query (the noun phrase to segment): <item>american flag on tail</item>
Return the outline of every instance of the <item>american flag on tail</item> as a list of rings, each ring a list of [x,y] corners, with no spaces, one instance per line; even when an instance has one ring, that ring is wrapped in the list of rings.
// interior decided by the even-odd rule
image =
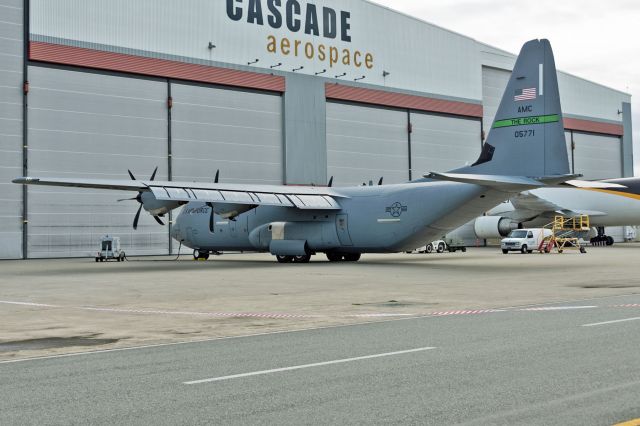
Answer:
[[[536,99],[537,95],[537,90],[534,86],[533,88],[517,89],[515,92],[514,100],[516,101],[520,101]]]

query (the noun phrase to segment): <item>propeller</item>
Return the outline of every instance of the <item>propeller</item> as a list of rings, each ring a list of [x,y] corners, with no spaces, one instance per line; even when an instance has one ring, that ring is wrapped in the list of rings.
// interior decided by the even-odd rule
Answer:
[[[209,228],[211,233],[214,233],[214,208],[213,203],[206,203],[207,206],[211,208],[211,210],[209,222]]]
[[[329,181],[327,186],[330,187],[334,186],[333,185],[334,176],[331,176],[330,180]]]
[[[220,171],[219,169],[218,169],[215,176],[214,183],[219,183]]]
[[[379,179],[378,186],[382,186],[383,184],[384,177],[382,177]]]
[[[118,202],[127,201],[133,201],[133,200],[137,201],[140,205],[138,209],[134,218],[133,225],[133,229],[137,230],[139,220],[140,216],[143,206],[142,196],[142,192],[139,192],[137,196],[133,198],[125,199],[118,200]],[[159,167],[156,167],[153,172],[150,178],[150,181],[154,181]],[[153,216],[157,223],[163,226],[165,225],[163,221],[157,216]],[[137,180],[131,171],[132,170],[128,170],[128,173],[132,180]]]

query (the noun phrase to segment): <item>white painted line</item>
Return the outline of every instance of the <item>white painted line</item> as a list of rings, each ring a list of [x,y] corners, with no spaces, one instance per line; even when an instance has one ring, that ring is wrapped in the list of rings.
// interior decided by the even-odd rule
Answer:
[[[0,301],[0,304],[18,305],[23,306],[44,307],[50,307],[54,308],[59,307],[59,306],[47,304],[43,304],[26,302],[5,301]]]
[[[329,361],[281,368],[251,372],[214,378],[184,382],[187,385],[191,385],[215,382],[254,376],[263,375],[296,370],[331,365],[357,361],[393,356],[419,352],[435,349],[435,347],[425,347],[408,350],[399,351],[372,355]]]
[[[597,306],[552,306],[550,307],[539,307],[529,308],[519,309],[522,311],[556,311],[571,310],[590,309],[594,309],[599,307]]]
[[[539,64],[539,96],[543,96],[544,94],[544,66],[543,64]]]
[[[586,327],[590,327],[604,325],[619,323],[633,321],[640,320],[640,317],[633,317],[635,318],[631,318],[616,320],[603,322],[588,324],[584,324],[581,326]]]

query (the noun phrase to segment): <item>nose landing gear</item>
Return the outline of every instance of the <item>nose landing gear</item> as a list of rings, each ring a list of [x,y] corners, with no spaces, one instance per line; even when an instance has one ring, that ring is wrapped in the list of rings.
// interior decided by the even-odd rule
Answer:
[[[330,262],[340,262],[344,261],[349,262],[358,262],[361,257],[361,253],[345,253],[347,254],[333,252],[329,252],[325,254]]]

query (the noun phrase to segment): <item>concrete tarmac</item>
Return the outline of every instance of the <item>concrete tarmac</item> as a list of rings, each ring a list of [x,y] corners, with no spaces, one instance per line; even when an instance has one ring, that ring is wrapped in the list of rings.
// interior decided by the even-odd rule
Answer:
[[[640,295],[608,297],[569,303],[503,309],[484,313],[461,312],[445,316],[419,318],[201,342],[0,363],[0,411],[3,424],[377,424],[608,425],[640,417]]]
[[[176,262],[169,258],[140,258],[124,263],[96,263],[91,259],[12,261],[0,262],[0,360],[101,349],[186,341],[374,321],[407,316],[435,315],[456,310],[478,310],[640,292],[640,268],[637,263],[640,246],[620,245],[612,248],[594,247],[585,256],[571,251],[562,255],[520,254],[502,255],[498,249],[470,249],[467,253],[367,255],[358,263],[332,264],[319,255],[308,265],[280,265],[269,255],[227,255],[204,262],[193,262],[187,256]]]

